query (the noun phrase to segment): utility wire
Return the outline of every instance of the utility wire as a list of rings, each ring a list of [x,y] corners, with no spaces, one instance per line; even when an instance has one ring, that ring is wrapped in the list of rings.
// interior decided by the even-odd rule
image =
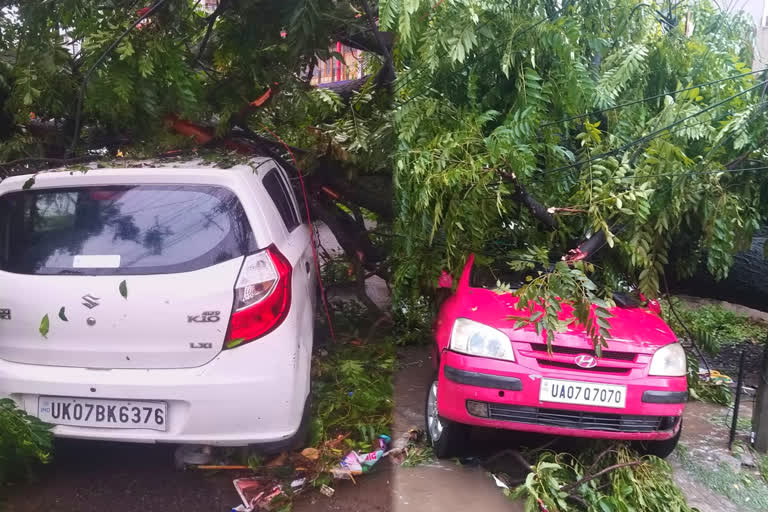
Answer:
[[[689,125],[681,126],[673,130],[662,133],[651,140],[673,134],[679,130],[693,127],[699,125],[719,121],[727,117],[744,111],[745,109],[731,110],[714,119],[710,119]],[[533,179],[530,183],[542,183],[555,181],[552,179],[540,179]],[[638,176],[629,176],[621,177],[613,176],[604,178],[605,179],[631,179]],[[735,134],[732,133],[720,141],[719,145],[723,143]],[[768,104],[768,101],[764,101],[753,105],[756,106],[760,106]],[[704,158],[706,159],[714,150],[718,146],[714,146],[707,154]],[[682,175],[687,173],[671,173],[667,175]],[[715,171],[712,173],[723,172],[725,170],[720,170],[719,171]],[[701,162],[696,165],[700,165],[704,162]],[[694,174],[700,171],[693,171]],[[664,174],[657,176],[665,176]]]
[[[711,369],[702,351],[698,346],[692,333],[679,315],[673,303],[667,279],[666,273],[662,272],[662,276],[668,303],[671,311],[677,320],[686,332],[692,345],[698,354],[701,360],[705,365],[708,375],[711,375]]]
[[[595,116],[607,112],[649,101],[670,95],[674,95],[699,88],[705,87],[719,83],[740,78],[746,76],[766,72],[768,68],[764,68],[757,71],[752,71],[745,73],[703,83],[677,90],[663,93],[624,103],[615,106],[597,110],[584,114],[576,115],[559,120],[545,123],[539,126],[542,128],[557,124],[569,122],[573,120]]]
[[[93,73],[103,62],[116,47],[145,19],[154,13],[160,7],[168,0],[158,0],[151,7],[134,22],[104,51],[93,65],[89,69],[84,77],[79,90],[77,105],[75,113],[73,138],[68,156],[73,156],[80,138],[80,133],[82,110],[86,87]]]
[[[673,173],[668,173],[645,175],[637,175],[618,177],[619,176],[605,177],[601,177],[602,180],[643,180],[653,178],[671,177],[704,175],[727,174],[732,174],[744,172],[757,172],[768,171],[768,166],[730,169],[724,169],[708,171],[693,171]],[[470,201],[477,202],[480,198],[474,197],[472,198],[460,198],[452,199],[452,201]],[[489,194],[486,199],[497,199],[497,194],[491,195]]]
[[[768,84],[768,79],[756,85],[729,97],[697,112],[656,130],[642,137],[638,138],[612,150],[563,166],[548,171],[544,171],[542,175],[548,175],[597,161],[617,154],[631,147],[651,140],[670,129],[683,123],[688,120],[703,114],[754,90]]]
[[[495,46],[490,46],[489,49],[482,53],[477,59],[482,59],[493,51],[498,50],[502,46],[511,42],[541,25],[546,22],[554,19],[570,6],[566,5],[556,11],[551,15],[541,19],[516,33],[508,40],[502,40],[500,44]],[[420,92],[411,96],[410,98],[400,105],[401,107],[406,105],[414,99],[423,95],[430,89],[427,87]],[[490,21],[485,24],[486,26]],[[402,88],[396,89],[401,90]]]

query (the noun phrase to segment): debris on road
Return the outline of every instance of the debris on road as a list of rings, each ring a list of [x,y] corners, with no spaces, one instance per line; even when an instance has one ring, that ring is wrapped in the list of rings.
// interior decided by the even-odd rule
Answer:
[[[213,470],[217,471],[224,470],[246,470],[250,469],[250,466],[244,465],[187,465],[187,468],[203,470]]]
[[[283,491],[282,486],[274,480],[257,477],[248,477],[233,480],[235,488],[242,501],[246,511],[249,512],[256,510],[264,510],[268,511],[272,509],[272,505],[276,498],[283,495]]]
[[[708,370],[703,368],[699,368],[699,378],[704,381],[715,383],[728,384],[733,384],[733,379],[727,375],[723,374],[716,370]]]
[[[304,449],[301,453],[302,456],[310,460],[314,461],[318,459],[319,457],[319,450],[316,448],[311,447]]]
[[[330,498],[331,496],[332,498],[335,493],[335,489],[332,488],[324,484],[320,487],[320,493]]]
[[[409,448],[416,442],[417,442],[424,432],[416,428],[411,428],[392,443],[390,451],[386,453],[386,456],[390,457],[393,462],[397,464],[402,464],[405,460],[407,456]]]
[[[338,479],[350,479],[354,481],[354,476],[360,475],[369,472],[374,465],[384,456],[388,449],[392,439],[386,435],[381,435],[378,437],[379,449],[369,453],[361,455],[354,451],[349,452],[342,460],[337,468],[332,468],[331,472],[334,477]]]
[[[492,477],[497,487],[499,487],[503,489],[509,489],[509,486],[500,479],[500,478],[493,474],[491,474]]]

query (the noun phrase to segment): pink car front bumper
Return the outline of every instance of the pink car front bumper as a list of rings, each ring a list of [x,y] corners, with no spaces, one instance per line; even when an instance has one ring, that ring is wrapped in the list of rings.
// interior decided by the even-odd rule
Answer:
[[[541,368],[531,369],[518,363],[464,355],[447,350],[441,355],[438,382],[438,408],[440,416],[459,423],[478,426],[565,436],[629,440],[664,440],[675,436],[680,428],[682,415],[687,397],[686,377],[653,377],[645,375],[616,375],[580,370]],[[587,382],[626,385],[626,407],[621,409],[593,406],[545,402],[539,400],[541,378],[566,379]],[[488,417],[473,415],[467,409],[467,400],[488,403]]]

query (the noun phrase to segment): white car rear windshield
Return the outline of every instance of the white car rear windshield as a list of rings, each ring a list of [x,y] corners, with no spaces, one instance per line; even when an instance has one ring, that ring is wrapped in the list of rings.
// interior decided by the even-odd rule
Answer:
[[[0,269],[9,272],[27,274],[81,274],[88,275],[173,273],[197,270],[253,252],[255,245],[253,234],[241,204],[233,192],[221,187],[202,185],[131,185],[24,190],[0,195]]]

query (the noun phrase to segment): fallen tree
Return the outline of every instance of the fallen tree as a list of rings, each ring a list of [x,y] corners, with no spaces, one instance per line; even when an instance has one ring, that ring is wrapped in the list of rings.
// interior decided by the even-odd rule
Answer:
[[[215,149],[243,154],[267,154],[280,160],[294,175],[299,196],[298,173],[306,178],[308,204],[313,218],[326,224],[334,233],[351,264],[362,268],[361,279],[372,273],[389,278],[388,243],[373,238],[360,220],[362,213],[375,216],[379,230],[392,224],[391,129],[387,121],[394,70],[391,54],[395,37],[376,28],[376,6],[365,1],[299,0],[284,2],[252,2],[221,0],[215,10],[206,13],[197,0],[107,0],[103,2],[56,2],[8,0],[0,3],[0,177],[113,156],[152,157],[170,150],[188,151]],[[336,40],[365,52],[363,78],[316,87],[309,83],[318,60],[332,59]],[[380,314],[374,303],[362,297],[376,315]]]
[[[550,268],[556,260],[591,262],[581,268],[564,264],[522,288],[522,297],[550,305],[565,296],[582,306],[580,320],[587,321],[587,303],[597,296],[610,299],[612,291],[635,287],[647,297],[660,296],[665,273],[682,279],[703,266],[715,280],[727,277],[735,254],[748,247],[756,230],[768,214],[765,141],[768,125],[765,111],[766,73],[752,69],[752,21],[745,14],[722,11],[710,2],[648,4],[630,0],[487,2],[401,2],[389,0],[382,3],[381,27],[398,32],[398,77],[394,94],[400,102],[394,117],[398,138],[395,181],[398,208],[396,289],[409,296],[433,288],[442,268],[458,272],[471,251],[480,264],[500,263],[503,268]],[[556,319],[540,318],[549,334],[558,329]]]

